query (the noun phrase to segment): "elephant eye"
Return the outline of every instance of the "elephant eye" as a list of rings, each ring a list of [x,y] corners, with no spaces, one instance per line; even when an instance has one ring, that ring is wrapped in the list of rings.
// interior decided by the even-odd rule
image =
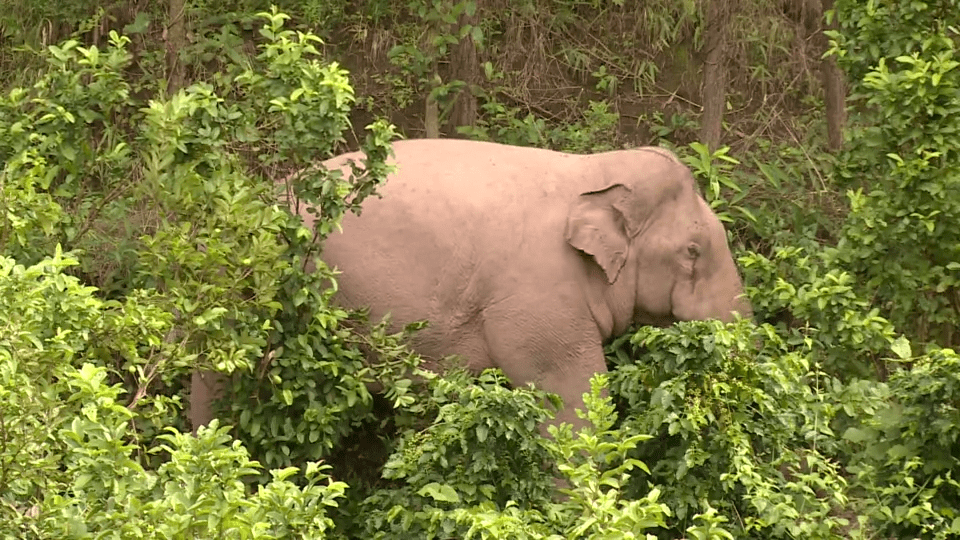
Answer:
[[[687,248],[687,252],[690,258],[695,259],[699,258],[700,254],[700,247],[696,244],[690,244]]]

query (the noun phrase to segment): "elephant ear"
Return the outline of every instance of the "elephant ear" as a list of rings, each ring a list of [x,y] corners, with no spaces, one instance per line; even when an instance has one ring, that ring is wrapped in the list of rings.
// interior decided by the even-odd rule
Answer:
[[[640,224],[636,212],[631,212],[632,191],[622,184],[615,184],[605,189],[581,194],[571,207],[568,216],[565,233],[565,238],[571,246],[592,256],[605,273],[609,283],[615,282],[627,259],[630,240],[639,232]]]

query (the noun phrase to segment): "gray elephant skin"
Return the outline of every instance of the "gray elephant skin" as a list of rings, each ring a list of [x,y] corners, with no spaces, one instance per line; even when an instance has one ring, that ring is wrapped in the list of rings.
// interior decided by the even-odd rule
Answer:
[[[748,318],[752,314],[721,223],[701,196],[690,170],[667,150],[651,147],[584,155],[482,142],[426,139],[394,143],[396,170],[379,190],[383,198],[369,197],[359,215],[347,214],[341,230],[326,239],[322,259],[339,270],[337,300],[347,308],[369,307],[373,322],[390,313],[394,327],[426,319],[431,324],[416,335],[413,344],[429,368],[448,355],[460,355],[473,372],[498,366],[516,386],[530,382],[564,399],[556,421],[583,425],[573,410],[581,407],[592,375],[607,371],[602,345],[634,324],[655,325],[713,318],[731,322],[737,312]],[[196,427],[209,421],[209,388],[200,374],[194,376],[191,417]],[[363,158],[359,153],[349,153],[324,162],[325,167],[350,173],[349,161]],[[305,224],[313,229],[313,215],[300,212]]]

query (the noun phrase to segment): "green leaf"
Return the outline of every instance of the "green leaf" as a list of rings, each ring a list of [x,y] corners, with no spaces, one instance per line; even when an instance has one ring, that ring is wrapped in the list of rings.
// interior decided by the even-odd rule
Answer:
[[[482,44],[483,34],[482,29],[478,26],[474,26],[471,30],[471,37],[474,42],[478,44]]]
[[[460,497],[452,487],[434,482],[431,482],[418,490],[417,494],[421,496],[426,496],[440,502],[459,503],[460,501]]]
[[[856,443],[861,443],[875,439],[876,434],[873,430],[850,427],[842,435],[843,439]]]
[[[123,28],[123,33],[128,35],[131,34],[142,34],[148,29],[151,21],[151,16],[145,12],[138,12],[134,21]]]
[[[906,360],[912,357],[912,352],[910,343],[905,336],[900,336],[891,344],[890,348],[895,355],[902,360]]]

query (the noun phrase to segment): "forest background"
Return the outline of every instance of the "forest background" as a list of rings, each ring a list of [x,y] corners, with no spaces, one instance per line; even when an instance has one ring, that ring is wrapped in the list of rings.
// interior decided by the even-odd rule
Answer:
[[[0,537],[21,538],[960,538],[960,331],[960,3],[955,0],[681,0],[435,0],[169,1],[4,0],[0,16],[0,396]],[[398,137],[462,137],[586,153],[649,144],[670,147],[690,166],[729,232],[755,312],[755,321],[681,323],[669,328],[637,328],[608,346],[609,376],[596,378],[585,432],[540,437],[536,427],[548,414],[542,392],[510,387],[496,371],[473,377],[456,370],[413,384],[419,358],[404,346],[406,335],[331,304],[330,269],[303,272],[344,213],[357,210],[385,176],[390,141]],[[231,374],[217,423],[193,435],[185,412],[190,376],[199,368]],[[283,209],[274,180],[296,172],[291,189],[321,210],[315,236]],[[368,152],[367,172],[350,180],[304,166],[356,147]],[[373,396],[364,383],[383,381],[386,393]]]

